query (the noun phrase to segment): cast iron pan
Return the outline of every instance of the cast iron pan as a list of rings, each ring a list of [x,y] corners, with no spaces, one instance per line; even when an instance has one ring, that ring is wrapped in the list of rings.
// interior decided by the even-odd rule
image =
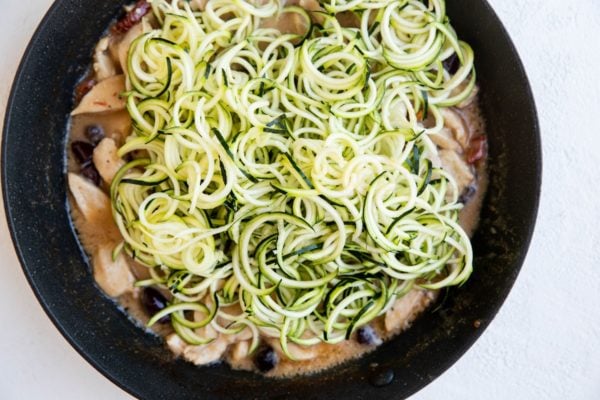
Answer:
[[[405,398],[426,385],[445,371],[472,345],[492,319],[513,285],[526,253],[534,227],[538,205],[541,177],[540,137],[533,98],[520,60],[500,21],[485,0],[448,0],[448,13],[460,36],[471,44],[475,51],[482,106],[488,129],[490,150],[489,167],[491,182],[482,213],[482,223],[474,238],[475,272],[466,285],[453,291],[438,311],[425,313],[409,331],[363,358],[314,376],[282,380],[269,380],[252,373],[231,371],[227,366],[197,367],[180,360],[174,360],[158,338],[144,333],[96,289],[88,264],[75,235],[67,208],[65,169],[65,142],[74,86],[89,66],[94,46],[110,23],[119,15],[123,1],[57,0],[47,14],[30,43],[15,79],[7,109],[2,148],[2,180],[7,218],[16,250],[34,293],[56,326],[79,353],[108,378],[132,394],[146,399],[249,399],[253,398],[310,399],[394,399]],[[389,378],[392,372],[396,377],[386,386],[376,387],[371,383],[378,374]]]

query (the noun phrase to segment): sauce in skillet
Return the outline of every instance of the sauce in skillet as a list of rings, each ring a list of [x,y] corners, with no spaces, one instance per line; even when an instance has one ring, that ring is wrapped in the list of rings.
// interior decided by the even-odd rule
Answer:
[[[413,320],[437,298],[437,291],[413,290],[396,303],[386,316],[379,317],[370,324],[371,331],[359,332],[351,339],[335,345],[322,343],[308,348],[290,345],[300,361],[292,361],[284,357],[276,341],[264,339],[264,346],[270,346],[277,355],[279,361],[265,374],[269,376],[289,376],[314,372],[359,356],[376,348],[377,344],[390,338],[409,327]],[[455,175],[463,174],[463,180],[468,183],[461,187],[466,205],[460,213],[460,223],[471,236],[477,226],[479,213],[487,185],[485,156],[474,163],[469,163],[467,159],[472,152],[470,146],[473,138],[485,137],[485,129],[475,96],[462,107],[450,110],[468,133],[465,144],[454,138],[451,125],[447,127],[450,136],[439,142],[439,149],[450,158],[440,157],[440,163]],[[110,207],[96,209],[99,215],[92,224],[80,210],[80,204],[71,196],[73,220],[83,246],[87,253],[91,255],[94,272],[102,268],[95,261],[101,258],[96,255],[103,249],[115,247],[122,239],[113,221]],[[90,141],[86,132],[92,127],[99,127],[105,138],[111,139],[119,147],[132,130],[129,116],[125,110],[116,111],[106,110],[102,112],[85,113],[73,116],[72,121],[69,146],[78,141]],[[127,289],[112,297],[140,324],[145,324],[150,318],[141,301],[141,290],[130,285]],[[216,348],[207,348],[205,352],[220,351],[219,357],[225,360],[235,369],[255,370],[257,363],[253,357],[238,354],[240,345],[245,339]],[[157,324],[154,331],[166,339],[173,352],[194,362],[198,360],[185,344],[173,339],[172,330],[168,324]],[[148,277],[146,269],[127,256],[123,256],[132,280],[144,279]],[[98,285],[107,293],[118,293],[120,289],[108,286],[116,283],[104,274],[97,274]],[[82,175],[82,164],[69,151],[68,162],[68,172],[77,175]],[[115,73],[119,73],[117,53],[108,47],[107,54],[115,65]],[[108,184],[102,181],[97,185],[100,191],[108,193]],[[113,36],[110,40],[117,43],[122,39],[122,33]],[[94,80],[100,80],[97,75]]]

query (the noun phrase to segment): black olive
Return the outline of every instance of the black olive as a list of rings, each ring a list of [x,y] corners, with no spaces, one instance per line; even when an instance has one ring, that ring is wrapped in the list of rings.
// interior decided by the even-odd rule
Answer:
[[[366,345],[377,345],[381,344],[381,340],[373,328],[369,325],[365,325],[357,330],[356,336],[356,340],[361,344]]]
[[[263,372],[267,372],[273,369],[277,364],[279,360],[276,352],[270,346],[266,346],[259,349],[254,359],[254,364],[259,371]]]
[[[144,308],[149,315],[152,316],[164,309],[167,305],[167,301],[165,297],[162,293],[155,289],[150,287],[146,287],[142,292],[141,298],[141,302]],[[166,323],[170,321],[170,316],[166,316],[158,320],[159,323]]]
[[[94,146],[89,143],[81,141],[74,141],[71,145],[71,149],[73,153],[74,157],[78,164],[82,165],[82,166],[91,162],[93,156]]]
[[[460,203],[465,204],[471,200],[475,194],[478,188],[474,185],[468,185],[463,191],[458,200]]]
[[[101,178],[99,172],[91,161],[86,162],[88,163],[83,164],[80,171],[83,176],[91,181],[96,185],[99,186],[101,182]]]
[[[452,55],[443,61],[443,65],[446,70],[451,74],[455,74],[458,70],[460,66],[460,61],[456,53],[453,53]]]
[[[98,144],[105,136],[105,134],[103,128],[99,125],[90,125],[86,127],[85,131],[85,135],[90,141],[94,146]]]

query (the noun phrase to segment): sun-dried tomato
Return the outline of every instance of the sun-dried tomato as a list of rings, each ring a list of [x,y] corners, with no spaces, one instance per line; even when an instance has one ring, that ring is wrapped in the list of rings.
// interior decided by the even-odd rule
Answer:
[[[75,99],[78,104],[84,96],[95,86],[97,82],[93,79],[87,79],[79,83],[75,89]]]
[[[473,164],[482,159],[486,156],[487,148],[487,138],[484,136],[478,136],[471,139],[469,146],[467,150],[467,163]]]
[[[150,3],[145,0],[139,0],[133,7],[126,15],[115,24],[113,28],[113,32],[118,33],[125,33],[129,31],[133,26],[140,22],[143,17],[150,11],[151,7]]]

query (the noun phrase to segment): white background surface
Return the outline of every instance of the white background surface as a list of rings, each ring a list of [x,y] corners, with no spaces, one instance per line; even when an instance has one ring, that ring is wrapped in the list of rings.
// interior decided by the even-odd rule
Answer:
[[[414,396],[412,400],[439,399],[600,399],[600,125],[600,0],[490,0],[515,42],[529,75],[537,102],[543,137],[544,165],[544,185],[538,223],[532,246],[520,276],[507,301],[490,327],[468,353],[439,379]],[[131,398],[88,365],[64,340],[42,311],[26,281],[17,261],[6,225],[2,206],[0,217],[0,375],[0,399],[127,399]],[[0,112],[3,116],[9,89],[20,58],[31,35],[52,0],[1,0],[0,29]],[[519,135],[519,127],[515,126],[515,135]]]

